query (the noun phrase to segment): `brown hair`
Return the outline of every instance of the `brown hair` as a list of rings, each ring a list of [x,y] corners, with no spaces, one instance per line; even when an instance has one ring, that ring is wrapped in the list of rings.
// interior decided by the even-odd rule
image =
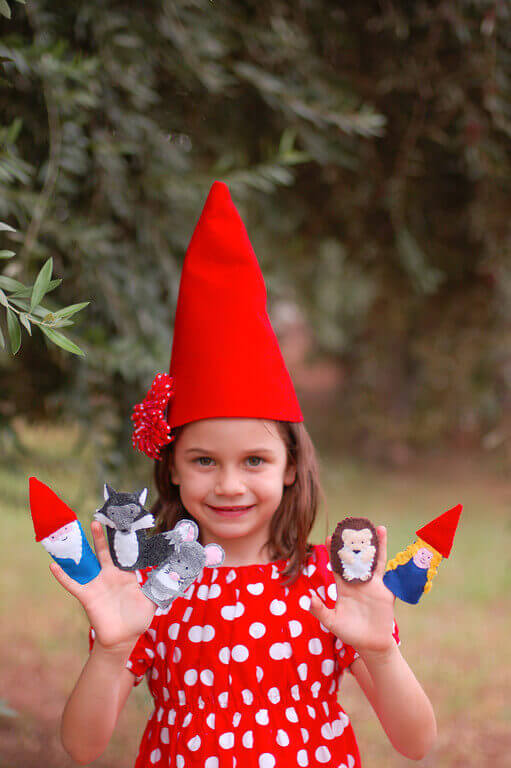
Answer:
[[[283,577],[288,577],[287,585],[293,584],[312,549],[307,540],[315,521],[320,498],[325,498],[319,480],[319,470],[314,446],[304,424],[280,421],[275,421],[286,446],[288,463],[296,466],[296,478],[291,485],[285,486],[280,504],[273,516],[270,526],[270,539],[266,542],[271,560],[290,559],[287,569],[283,573]],[[171,482],[170,463],[175,441],[184,427],[177,427],[172,431],[176,438],[161,450],[161,459],[155,462],[154,474],[155,482],[159,495],[151,510],[156,520],[155,532],[170,530],[182,519],[194,519],[182,504],[178,486]],[[201,534],[197,540],[201,543]]]

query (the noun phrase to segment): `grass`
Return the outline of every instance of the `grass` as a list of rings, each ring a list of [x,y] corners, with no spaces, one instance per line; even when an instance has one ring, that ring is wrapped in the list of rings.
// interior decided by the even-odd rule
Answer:
[[[465,506],[451,558],[442,562],[431,592],[415,607],[396,601],[396,614],[402,638],[402,652],[429,695],[437,716],[439,735],[436,751],[418,765],[441,768],[506,768],[511,748],[511,573],[509,553],[511,549],[511,487],[499,473],[493,474],[474,461],[446,458],[392,473],[346,460],[323,462],[323,479],[327,503],[329,532],[346,515],[363,515],[388,528],[389,557],[407,545],[418,527],[460,501]],[[91,458],[85,450],[78,459],[72,454],[81,436],[74,428],[23,427],[24,454],[4,454],[0,462],[1,511],[4,559],[0,589],[1,697],[20,714],[15,718],[0,716],[0,768],[64,768],[73,765],[58,743],[58,722],[62,708],[87,656],[87,621],[79,604],[56,584],[48,569],[49,559],[41,546],[35,544],[28,506],[28,477],[33,474],[53,487],[78,513],[87,532],[91,515],[101,500],[100,485],[91,481]],[[352,718],[366,768],[398,768],[417,764],[398,755],[388,742],[376,718],[351,677],[346,674],[339,699]],[[122,715],[110,746],[94,765],[111,768],[132,765],[150,705],[144,684],[135,690]],[[319,517],[310,538],[314,542],[324,542],[327,531],[325,516]],[[151,468],[148,464],[146,478],[128,479],[123,489],[135,489],[150,481]]]

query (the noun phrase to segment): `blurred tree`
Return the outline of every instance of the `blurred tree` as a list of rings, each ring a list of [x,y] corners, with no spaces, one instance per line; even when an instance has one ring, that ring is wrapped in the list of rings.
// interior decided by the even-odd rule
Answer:
[[[293,298],[307,311],[321,349],[338,358],[345,366],[344,387],[329,425],[350,444],[384,456],[396,445],[422,445],[464,429],[481,433],[499,427],[509,390],[505,342],[510,318],[501,298],[511,290],[508,243],[510,46],[508,5],[488,2],[376,4],[364,1],[340,8],[322,0],[279,2],[184,0],[91,2],[37,0],[15,8],[1,40],[5,84],[0,101],[6,124],[21,116],[23,126],[14,146],[25,176],[5,178],[0,216],[27,233],[16,268],[35,275],[49,255],[65,279],[60,291],[71,304],[83,295],[93,300],[75,335],[88,357],[84,361],[44,349],[35,336],[22,349],[14,366],[0,359],[4,411],[72,414],[90,426],[99,461],[107,461],[112,472],[130,453],[130,410],[144,395],[155,372],[168,368],[173,318],[183,255],[212,179],[219,178],[230,184],[266,276],[271,298]]]

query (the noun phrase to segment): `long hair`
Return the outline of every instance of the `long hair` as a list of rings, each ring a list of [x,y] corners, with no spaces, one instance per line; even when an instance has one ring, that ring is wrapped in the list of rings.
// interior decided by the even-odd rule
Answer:
[[[303,423],[276,421],[281,436],[285,443],[288,463],[296,466],[296,477],[292,484],[284,487],[282,499],[271,520],[269,539],[265,544],[271,560],[290,559],[288,566],[282,577],[287,579],[285,586],[294,583],[312,550],[312,546],[307,541],[315,521],[320,500],[325,497],[320,485],[318,462],[312,441]],[[172,529],[181,519],[190,519],[197,523],[200,531],[200,525],[185,508],[180,497],[179,486],[171,482],[170,465],[175,443],[183,427],[178,427],[173,430],[174,440],[162,449],[160,460],[155,462],[154,477],[159,496],[151,509],[156,521],[155,532],[162,532]],[[198,541],[202,543],[200,532]]]
[[[424,548],[431,552],[433,555],[427,574],[427,582],[424,588],[424,593],[430,592],[432,585],[432,581],[437,572],[438,567],[442,559],[442,555],[435,550],[432,546],[423,541],[419,538],[414,543],[409,545],[404,551],[397,553],[395,557],[390,560],[387,565],[387,570],[395,570],[399,565],[403,565],[410,561],[414,555],[419,549]]]

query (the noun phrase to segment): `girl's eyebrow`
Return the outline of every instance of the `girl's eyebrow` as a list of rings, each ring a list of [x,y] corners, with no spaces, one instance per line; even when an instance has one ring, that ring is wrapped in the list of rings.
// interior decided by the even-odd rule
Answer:
[[[262,453],[273,454],[272,449],[263,447],[259,448],[247,449],[242,453],[253,454],[258,453],[256,454]],[[186,450],[185,454],[192,452],[198,452],[206,454],[210,454],[215,452],[204,448],[197,447],[193,447]]]

